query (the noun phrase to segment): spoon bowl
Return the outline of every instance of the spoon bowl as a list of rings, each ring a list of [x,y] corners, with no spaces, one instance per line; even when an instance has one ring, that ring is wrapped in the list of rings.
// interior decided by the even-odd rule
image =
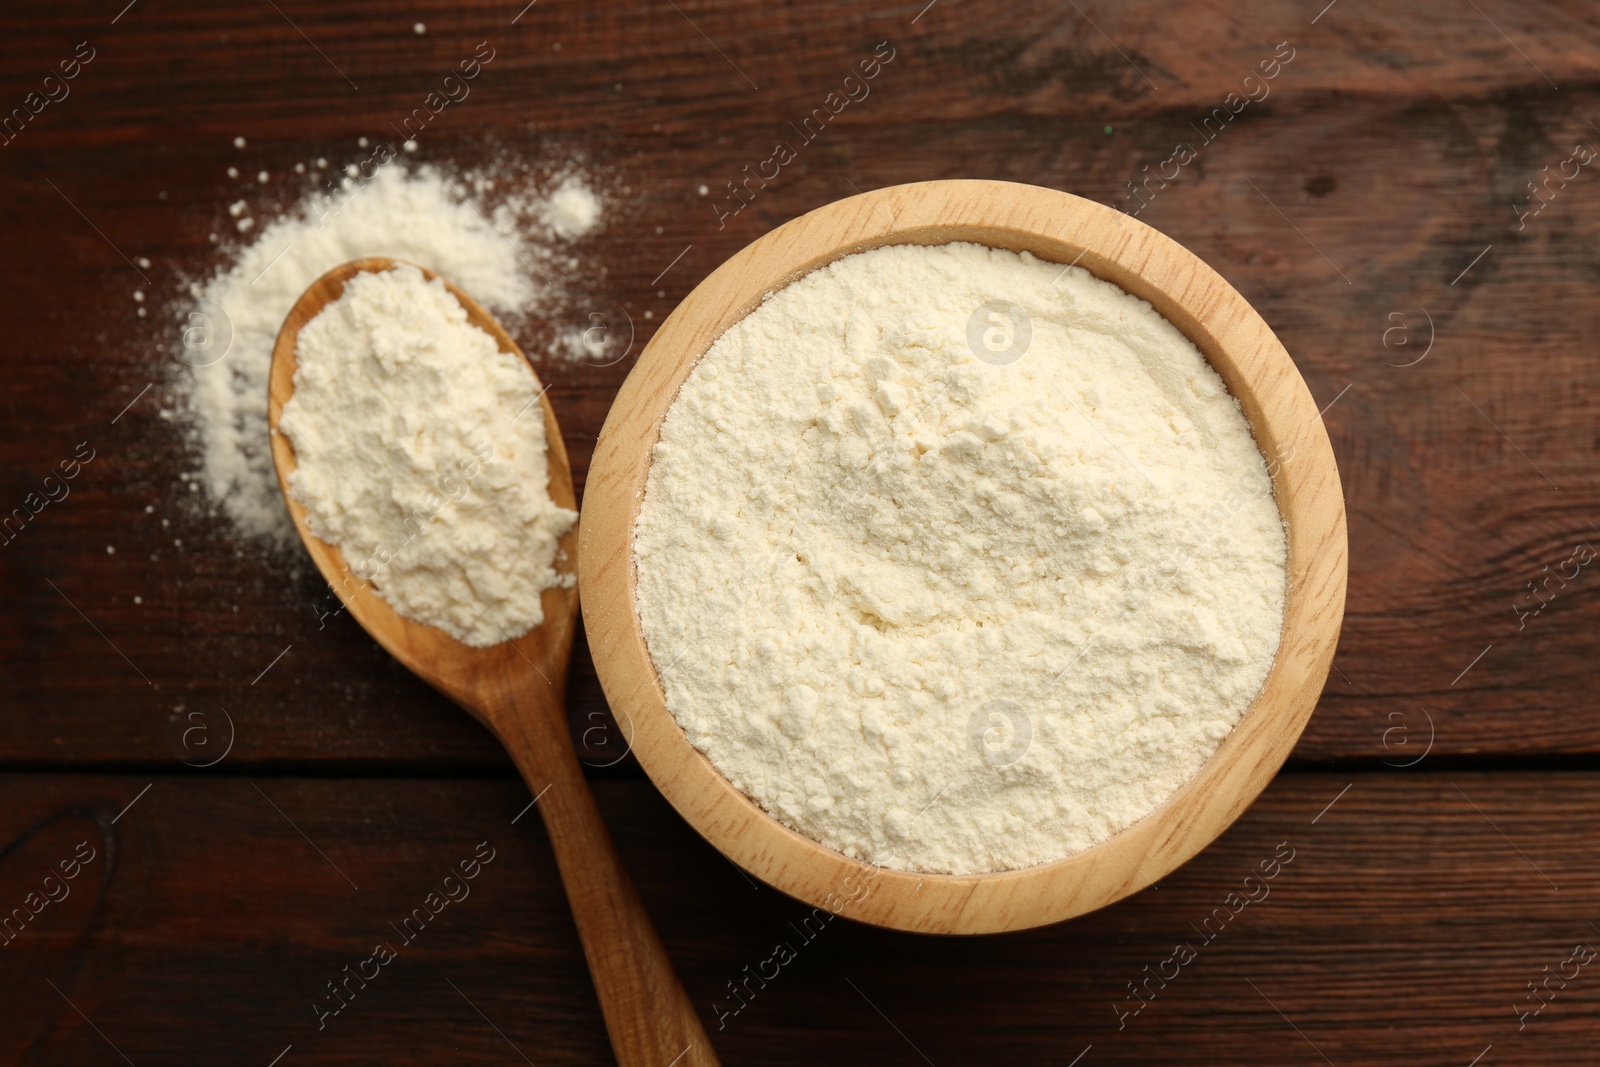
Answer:
[[[338,548],[310,532],[306,512],[288,488],[296,463],[293,446],[280,430],[283,408],[293,394],[299,332],[359,273],[388,271],[400,261],[374,257],[345,263],[316,280],[293,306],[275,342],[269,380],[269,420],[274,466],[293,521],[316,566],[359,624],[401,663],[484,724],[505,746],[532,792],[546,826],[584,947],[618,1063],[630,1067],[670,1063],[715,1067],[718,1061],[605,830],[578,762],[567,725],[564,695],[579,602],[575,584],[542,591],[543,623],[519,637],[481,648],[468,646],[443,631],[399,616],[372,584],[354,573]],[[548,450],[549,494],[557,506],[577,508],[569,463],[560,429],[547,395],[540,393]],[[468,321],[493,337],[501,351],[526,358],[498,321],[466,294],[446,280],[442,283],[466,310]],[[560,540],[557,561],[576,561],[577,526]],[[439,275],[418,267],[429,281]]]
[[[390,654],[493,731],[497,729],[485,708],[503,702],[484,698],[511,697],[511,692],[485,692],[486,686],[526,689],[524,673],[532,669],[560,703],[575,629],[579,595],[575,584],[544,589],[541,599],[545,622],[519,637],[481,648],[469,647],[439,629],[407,619],[396,612],[371,583],[354,574],[339,548],[311,534],[305,508],[289,490],[289,478],[297,463],[292,445],[280,428],[283,408],[293,394],[298,332],[328,304],[341,297],[346,282],[360,272],[385,272],[401,262],[374,256],[350,262],[329,271],[310,286],[290,311],[275,343],[269,378],[269,421],[273,457],[278,479],[293,521],[314,562],[355,619]],[[546,394],[540,397],[548,451],[549,495],[556,505],[576,511],[577,506],[568,457],[557,419]],[[467,312],[468,321],[493,337],[501,350],[523,357],[519,348],[494,317],[446,279],[445,286]],[[575,567],[578,528],[576,524],[559,542],[556,569]],[[418,267],[429,281],[439,276]]]

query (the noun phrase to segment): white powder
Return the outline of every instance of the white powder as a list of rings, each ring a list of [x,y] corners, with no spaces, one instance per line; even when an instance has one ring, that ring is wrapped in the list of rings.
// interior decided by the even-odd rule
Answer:
[[[523,197],[512,210],[489,211],[471,199],[468,189],[433,167],[379,166],[370,180],[342,178],[339,194],[315,193],[268,226],[208,281],[192,286],[193,303],[180,309],[185,324],[184,376],[178,383],[180,410],[191,425],[201,454],[203,483],[209,497],[245,537],[266,538],[288,548],[297,540],[276,484],[268,445],[266,388],[273,341],[292,304],[316,278],[339,264],[365,256],[387,256],[419,263],[450,279],[497,315],[512,323],[532,312],[550,313],[561,294],[534,282],[532,270],[556,281],[576,273],[576,262],[553,254],[521,221],[531,219],[546,230],[544,201]],[[576,175],[560,186],[588,189]],[[228,209],[236,217],[248,210],[244,200]],[[467,179],[492,188],[492,178]],[[252,220],[240,218],[241,231]]]
[[[580,179],[572,178],[567,180],[551,195],[546,216],[547,225],[559,236],[570,240],[585,236],[593,230],[598,223],[601,213],[601,205],[597,197]]]
[[[1201,767],[1259,692],[1278,647],[1285,595],[1287,544],[1265,464],[1238,405],[1195,347],[1146,303],[1085,272],[970,244],[887,247],[843,258],[778,291],[715,342],[687,379],[664,420],[635,531],[639,618],[670,709],[690,739],[733,784],[786,824],[846,854],[898,870],[961,873],[1014,869],[1062,858],[1101,841],[1153,811]]]
[[[553,570],[558,541],[578,521],[576,512],[556,506],[549,497],[546,435],[537,381],[521,357],[501,351],[492,336],[468,322],[464,309],[438,280],[428,281],[412,266],[381,273],[361,273],[299,333],[293,395],[282,411],[280,427],[295,448],[296,464],[289,488],[306,509],[313,534],[340,548],[353,573],[372,582],[401,616],[442,629],[469,645],[483,647],[519,636],[543,621],[540,593],[572,579]]]

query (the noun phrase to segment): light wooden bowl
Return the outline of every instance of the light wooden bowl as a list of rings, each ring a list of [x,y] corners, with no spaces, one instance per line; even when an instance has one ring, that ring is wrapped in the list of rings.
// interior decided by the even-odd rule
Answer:
[[[1205,847],[1248,807],[1281,766],[1308,721],[1333,659],[1345,599],[1347,551],[1343,496],[1334,456],[1316,405],[1286,350],[1254,309],[1216,272],[1173,240],[1113,209],[1059,191],[996,181],[939,181],[886,188],[833,203],[783,225],[749,245],[706,278],[663,323],[624,384],[602,430],[588,477],[579,552],[583,614],[600,681],[641,764],[672,805],[698,832],[743,869],[802,901],[868,924],[925,933],[970,934],[1018,930],[1075,917],[1115,902],[1163,877]],[[1212,758],[1158,810],[1100,845],[1052,863],[992,875],[957,876],[899,872],[851,859],[786,827],[733,787],[687,739],[666,705],[636,613],[633,526],[642,501],[652,446],[679,387],[712,342],[754,308],[767,293],[840,256],[888,244],[938,244],[964,240],[1081,266],[1149,302],[1196,344],[1240,401],[1264,456],[1288,456],[1274,479],[1275,498],[1288,526],[1289,587],[1280,650],[1258,697]]]

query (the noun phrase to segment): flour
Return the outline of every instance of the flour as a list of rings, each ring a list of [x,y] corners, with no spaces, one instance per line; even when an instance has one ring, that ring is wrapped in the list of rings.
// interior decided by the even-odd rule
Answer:
[[[290,491],[306,508],[311,532],[340,548],[353,573],[373,582],[381,596],[404,617],[440,628],[468,645],[483,647],[519,636],[542,622],[541,591],[574,580],[553,570],[559,539],[575,525],[577,513],[554,505],[548,493],[547,443],[538,383],[520,356],[500,351],[493,337],[467,321],[464,309],[437,279],[429,283],[415,267],[403,266],[387,272],[357,274],[341,295],[301,329],[293,393],[278,423],[296,451]]]
[[[689,376],[663,422],[635,531],[638,614],[671,711],[690,739],[733,784],[784,823],[848,855],[891,868],[956,874],[1014,869],[1062,858],[1102,841],[1156,809],[1211,756],[1259,692],[1278,648],[1286,588],[1286,541],[1266,465],[1237,403],[1192,343],[1146,303],[1089,274],[1006,251],[956,244],[888,247],[842,258],[777,292],[715,342]]]
[[[553,314],[562,298],[560,279],[578,274],[578,262],[555,251],[546,201],[525,193],[491,211],[474,199],[494,189],[495,179],[481,174],[458,181],[431,167],[410,168],[393,162],[341,179],[337,192],[314,193],[267,226],[210,279],[192,286],[191,298],[179,310],[186,327],[178,413],[190,426],[202,460],[199,484],[239,534],[291,548],[297,540],[276,484],[268,445],[266,388],[273,341],[291,306],[316,278],[339,264],[365,256],[387,256],[422,264],[448,278],[512,325],[529,313]],[[599,205],[581,175],[569,175],[559,187],[568,199],[586,194]],[[241,199],[227,208],[242,233],[254,223]],[[554,353],[565,357],[564,337],[556,336]],[[584,232],[598,224],[598,205]]]
[[[595,194],[580,179],[572,178],[565,182],[551,195],[545,217],[547,223],[553,232],[559,236],[570,240],[584,237],[593,230],[601,216],[601,205]]]

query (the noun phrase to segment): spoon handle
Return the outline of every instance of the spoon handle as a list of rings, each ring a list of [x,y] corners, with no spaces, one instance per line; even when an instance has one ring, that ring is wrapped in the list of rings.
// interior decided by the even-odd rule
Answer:
[[[496,730],[535,797],[544,821],[585,953],[619,1067],[719,1067],[718,1059],[617,854],[576,757],[563,716],[525,708],[516,713],[494,716]]]

